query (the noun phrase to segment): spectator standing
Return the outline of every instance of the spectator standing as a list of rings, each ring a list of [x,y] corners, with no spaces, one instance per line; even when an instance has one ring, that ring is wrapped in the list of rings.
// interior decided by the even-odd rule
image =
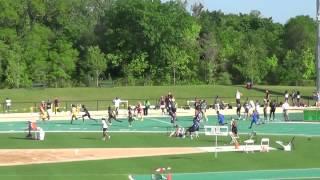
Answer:
[[[288,102],[284,102],[282,105],[283,112],[284,120],[287,121],[289,120],[288,116],[288,112],[289,106]]]
[[[287,90],[286,90],[284,95],[285,101],[286,102],[288,102],[289,96],[289,94]]]
[[[144,105],[144,110],[143,108],[144,112],[144,115],[147,116],[148,114],[148,109],[150,108],[150,104],[149,100],[145,100]]]
[[[12,102],[10,101],[12,100],[7,97],[5,101],[5,108],[7,109],[4,111],[9,113],[11,108]]]
[[[296,99],[297,103],[297,106],[300,107],[300,100],[301,98],[300,91],[297,91],[297,95]]]
[[[267,88],[265,94],[265,98],[268,104],[269,102],[270,104],[270,94],[268,89]]]
[[[260,114],[260,105],[258,100],[256,100],[255,106],[254,110],[255,109],[258,114]]]
[[[165,100],[163,96],[161,96],[159,104],[160,104],[160,108],[162,112],[162,115],[166,114],[165,113]]]
[[[116,116],[118,116],[118,111],[120,107],[121,100],[117,97],[113,100],[113,101],[115,109]]]
[[[292,106],[295,106],[296,102],[295,99],[296,101],[296,92],[297,91],[293,90],[291,96]]]
[[[248,98],[247,98],[243,105],[245,110],[244,112],[245,120],[247,120],[249,116],[250,105],[249,100]]]
[[[236,104],[241,104],[240,101],[241,95],[242,95],[238,89],[237,88],[236,95]]]
[[[215,110],[218,111],[220,110],[220,101],[219,96],[216,96],[214,103],[215,105]]]
[[[54,110],[55,114],[60,111],[59,110],[60,103],[57,97],[56,97],[54,101]]]
[[[276,104],[275,100],[272,100],[270,104],[270,110],[269,119],[271,122],[271,114],[273,117],[272,121],[273,120],[274,122],[275,118]]]
[[[46,103],[46,108],[48,119],[49,121],[52,113],[52,104],[50,100],[48,98],[48,101]]]
[[[269,104],[265,98],[264,100],[264,104],[263,109],[264,119],[263,123],[265,123],[268,119],[267,108],[268,110],[268,104]]]

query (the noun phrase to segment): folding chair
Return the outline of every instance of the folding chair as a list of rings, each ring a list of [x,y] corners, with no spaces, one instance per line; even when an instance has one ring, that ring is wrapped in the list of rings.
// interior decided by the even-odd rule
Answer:
[[[287,145],[286,145],[281,141],[276,141],[276,143],[282,146],[284,150],[285,151],[289,151],[293,150],[294,146],[293,142],[295,138],[295,135]]]

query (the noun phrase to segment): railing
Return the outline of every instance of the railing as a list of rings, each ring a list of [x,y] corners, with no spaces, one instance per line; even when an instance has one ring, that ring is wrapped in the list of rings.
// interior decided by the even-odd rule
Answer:
[[[85,105],[91,111],[107,110],[107,106],[113,106],[112,99],[107,99],[103,100],[81,100],[77,101],[73,100],[60,100],[60,111],[70,111],[71,107],[71,104],[80,104]],[[16,102],[12,101],[12,104],[8,112],[14,113],[18,112],[20,113],[25,112],[23,113],[30,112],[39,112],[39,106],[41,102]],[[152,98],[146,99],[122,99],[128,101],[128,104],[122,103],[120,108],[127,108],[127,105],[135,105],[139,102],[143,103],[147,99],[150,101],[151,105],[157,106],[159,103],[159,99]],[[178,107],[183,107],[187,105],[187,101],[191,101],[195,99],[195,97],[177,97],[176,100]],[[308,106],[312,106],[316,104],[312,97],[303,96],[300,101],[301,102]],[[243,104],[246,99],[247,98],[254,101],[258,100],[262,106],[263,102],[264,96],[252,96],[250,97],[241,97],[241,103]],[[231,106],[235,106],[235,97],[219,97],[220,101],[222,101],[227,104],[230,104]],[[196,97],[199,99],[206,100],[208,105],[209,106],[214,104],[215,99],[216,95],[212,97]],[[284,101],[284,96],[271,96],[271,100],[275,100],[279,104]],[[0,103],[0,111],[2,110],[3,113],[6,113],[6,108],[5,103]],[[291,98],[288,103],[292,104]]]

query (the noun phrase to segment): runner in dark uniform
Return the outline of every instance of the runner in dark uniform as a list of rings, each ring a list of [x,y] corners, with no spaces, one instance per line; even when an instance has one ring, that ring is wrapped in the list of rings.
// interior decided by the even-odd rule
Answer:
[[[196,137],[198,136],[197,134],[198,130],[199,132],[200,122],[202,118],[201,116],[202,116],[201,112],[197,109],[196,110],[195,116],[193,120],[193,125],[187,129],[187,131],[185,133],[186,136],[189,132],[191,139],[193,139],[192,133],[194,133],[192,132],[196,133]]]
[[[170,108],[169,114],[171,118],[171,122],[173,125],[174,127],[176,124],[176,119],[177,121],[176,114],[176,107],[171,107],[173,108]]]
[[[97,122],[97,120],[93,118],[91,118],[91,116],[88,110],[85,106],[86,105],[82,105],[82,110],[85,114],[82,115],[83,123],[84,121],[84,117],[89,116],[87,117],[91,120],[93,120]]]
[[[269,119],[271,122],[271,114],[273,117],[273,122],[275,120],[275,116],[276,106],[275,100],[272,100],[271,104],[270,102],[270,110]]]
[[[237,125],[235,120],[232,120],[231,125],[231,131],[235,137],[238,137],[238,132]]]
[[[128,109],[128,119],[129,127],[132,127],[132,122],[134,119],[133,118],[133,114],[131,106],[129,106]]]
[[[121,120],[117,120],[115,112],[112,110],[110,106],[108,106],[108,119],[107,119],[110,125],[112,125],[112,119],[118,121],[119,122],[123,122]],[[105,118],[102,118],[102,120],[105,120]]]
[[[238,103],[236,105],[236,113],[238,117],[238,120],[242,119],[241,118],[241,105],[242,104]]]

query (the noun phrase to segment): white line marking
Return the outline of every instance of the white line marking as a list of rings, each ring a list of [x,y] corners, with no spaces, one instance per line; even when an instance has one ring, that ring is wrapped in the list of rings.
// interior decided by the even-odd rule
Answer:
[[[177,173],[178,175],[181,174],[181,175],[188,174],[218,174],[229,173],[227,174],[232,173],[249,173],[256,172],[254,173],[261,172],[274,172],[291,171],[297,171],[314,170],[319,170],[320,172],[320,168],[302,168],[300,169],[277,169],[271,170],[273,169],[267,170],[255,170],[239,171],[226,171],[210,172],[203,172],[187,173]]]
[[[172,124],[166,121],[155,119],[151,118],[147,118],[150,120],[160,122],[165,124],[169,124],[172,125]]]
[[[290,134],[272,133],[260,133],[258,132],[259,135],[279,136],[292,136],[311,137],[320,137],[320,134],[315,135],[311,134]],[[70,130],[58,131],[50,130],[51,131],[46,131],[44,132],[51,133],[92,133],[103,132],[100,130],[85,131],[77,130],[72,131]],[[108,132],[117,133],[169,133],[166,131],[144,131],[130,130],[126,131],[112,130]],[[0,131],[0,134],[11,133],[25,133],[28,131],[21,131],[11,130],[9,131]],[[238,133],[241,135],[249,135],[247,134],[251,132],[248,132],[244,133]],[[199,132],[199,134],[204,134],[204,132]]]
[[[288,180],[301,179],[319,179],[320,177],[316,176],[311,176],[313,177],[286,177],[272,178],[268,178],[258,179],[260,178],[250,179],[251,180],[285,180],[290,179]]]

